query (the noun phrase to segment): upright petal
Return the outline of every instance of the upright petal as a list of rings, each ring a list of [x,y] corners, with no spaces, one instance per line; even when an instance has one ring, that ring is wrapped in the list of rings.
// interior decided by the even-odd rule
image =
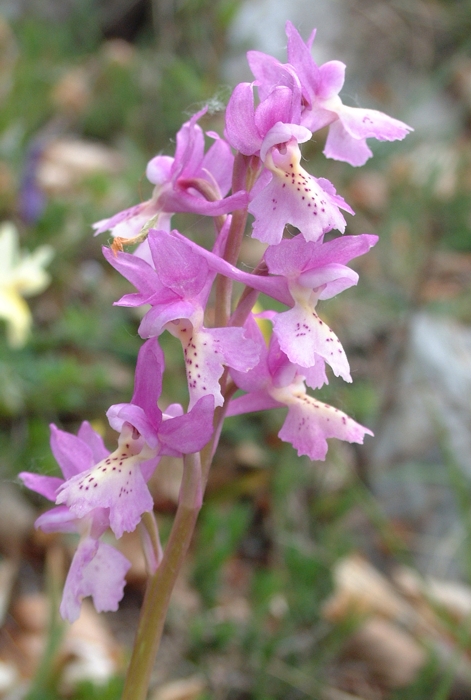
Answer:
[[[156,338],[151,338],[142,345],[139,351],[137,361],[135,375],[134,390],[131,403],[142,408],[151,423],[156,426],[160,425],[162,413],[157,405],[162,389],[162,381],[164,369],[164,355]]]
[[[176,416],[163,421],[159,434],[162,446],[162,454],[189,454],[200,451],[209,441],[213,432],[214,400],[211,395],[200,398],[188,413]]]
[[[198,168],[203,158],[204,152],[204,136],[201,127],[197,124],[197,120],[207,111],[207,107],[192,116],[190,120],[184,123],[176,135],[176,145],[174,162],[172,166],[172,179],[175,180],[180,177],[188,177],[189,174],[193,174]]]
[[[88,421],[83,421],[77,434],[78,438],[88,445],[92,451],[94,461],[97,462],[105,458],[109,453],[109,451],[104,444],[103,439],[92,427]]]
[[[299,89],[293,94],[293,90],[285,86],[280,85],[274,88],[267,97],[258,106],[255,111],[255,124],[260,135],[265,136],[272,127],[279,122],[287,124],[299,124],[301,113],[300,106],[301,102]]]
[[[231,149],[228,143],[216,134],[211,132],[211,135],[215,140],[206,153],[201,164],[201,175],[217,186],[222,198],[226,195],[231,188],[232,180],[232,171],[234,159]]]
[[[255,124],[255,111],[253,89],[251,83],[240,83],[234,90],[229,100],[226,110],[226,114],[225,137],[231,146],[245,155],[250,155],[257,154],[260,148],[262,142],[262,138]]]
[[[317,92],[320,80],[320,71],[311,54],[311,44],[315,35],[315,31],[311,37],[311,43],[306,44],[292,23],[289,20],[286,24],[286,32],[288,41],[287,48],[287,53],[288,61],[294,68],[299,78],[303,91],[303,96],[307,105],[311,106]]]
[[[91,468],[94,463],[92,449],[78,437],[59,429],[54,424],[50,424],[51,436],[50,442],[52,452],[61,469],[66,480],[78,474]]]

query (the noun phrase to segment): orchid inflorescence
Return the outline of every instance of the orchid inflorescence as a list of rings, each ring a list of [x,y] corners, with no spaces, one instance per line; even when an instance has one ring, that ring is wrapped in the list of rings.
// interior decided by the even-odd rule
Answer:
[[[318,66],[310,54],[315,32],[305,44],[295,27],[287,22],[287,64],[254,50],[247,57],[256,81],[235,86],[226,108],[224,138],[212,131],[205,134],[213,143],[205,152],[205,135],[199,124],[207,107],[192,116],[177,133],[174,157],[158,155],[148,163],[146,176],[155,187],[150,199],[95,224],[96,234],[110,230],[114,245],[103,250],[106,260],[137,289],[115,303],[125,307],[147,307],[138,330],[144,341],[138,356],[132,401],[111,406],[107,413],[110,426],[119,434],[117,447],[111,454],[88,422],[83,422],[76,436],[51,426],[51,447],[64,479],[25,472],[19,474],[24,484],[56,504],[37,519],[36,526],[47,532],[77,532],[81,537],[66,580],[60,614],[72,622],[79,616],[82,599],[90,595],[98,611],[117,610],[130,564],[121,552],[102,538],[109,527],[117,538],[133,530],[153,511],[153,501],[147,484],[163,456],[199,456],[194,507],[200,506],[208,471],[225,417],[279,407],[288,409],[278,437],[312,460],[324,460],[329,437],[361,444],[370,431],[339,410],[313,397],[305,388],[318,389],[328,382],[326,368],[350,383],[350,367],[340,340],[317,313],[317,304],[358,283],[358,274],[347,266],[352,259],[367,252],[377,242],[377,235],[325,236],[328,232],[346,230],[343,212],[354,213],[328,180],[310,175],[301,164],[300,144],[308,141],[317,130],[328,127],[324,155],[358,167],[372,155],[366,139],[402,140],[412,128],[378,111],[345,106],[338,95],[344,80],[345,65],[337,60]],[[188,386],[188,408],[173,404],[162,410],[159,406],[165,358],[158,339],[166,330],[181,342]],[[173,214],[190,213],[214,218],[215,236],[212,245],[204,248],[170,227]],[[253,215],[251,235],[266,245],[261,261],[251,273],[237,266],[248,215]],[[162,564],[162,550],[150,531],[145,548],[151,574]],[[253,312],[260,293],[287,308]],[[233,301],[233,281],[245,285],[242,294]],[[271,328],[268,340],[261,325]],[[134,244],[134,252],[123,250]]]

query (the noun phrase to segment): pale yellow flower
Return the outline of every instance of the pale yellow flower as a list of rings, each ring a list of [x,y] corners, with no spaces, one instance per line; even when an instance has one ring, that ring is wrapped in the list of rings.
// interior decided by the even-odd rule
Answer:
[[[32,253],[20,250],[17,230],[13,224],[8,221],[0,225],[0,317],[6,321],[7,342],[14,348],[22,347],[26,342],[31,329],[32,317],[30,310],[23,297],[33,296],[43,291],[49,285],[50,277],[44,268],[54,256],[52,247],[45,245],[39,247]]]

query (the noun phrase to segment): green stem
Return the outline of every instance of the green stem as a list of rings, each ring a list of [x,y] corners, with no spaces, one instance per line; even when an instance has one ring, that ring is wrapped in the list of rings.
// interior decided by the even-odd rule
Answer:
[[[188,549],[202,501],[201,463],[199,453],[184,456],[184,469],[177,512],[161,563],[154,575],[150,577],[142,607],[133,651],[128,670],[123,693],[122,700],[145,700],[152,670],[160,642],[172,591]]]

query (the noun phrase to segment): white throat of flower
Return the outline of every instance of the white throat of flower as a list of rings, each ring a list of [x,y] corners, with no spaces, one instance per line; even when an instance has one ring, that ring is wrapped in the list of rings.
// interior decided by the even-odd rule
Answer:
[[[102,460],[84,477],[82,482],[78,484],[78,489],[88,491],[94,488],[97,488],[100,483],[124,473],[126,469],[128,470],[136,467],[141,463],[150,459],[156,455],[156,450],[150,448],[139,433],[129,424],[125,422],[118,440],[118,448],[108,456]],[[122,487],[123,492],[127,492],[124,483]]]

